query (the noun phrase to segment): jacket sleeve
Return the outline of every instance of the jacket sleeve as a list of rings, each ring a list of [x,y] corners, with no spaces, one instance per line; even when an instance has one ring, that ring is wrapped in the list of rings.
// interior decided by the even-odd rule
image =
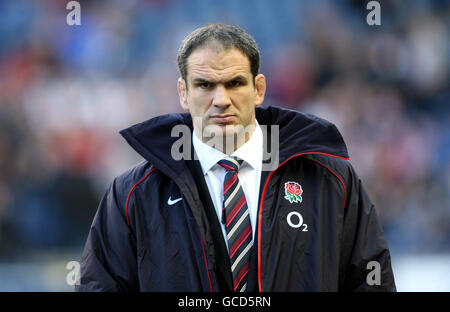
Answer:
[[[115,180],[103,196],[93,221],[81,259],[80,268],[80,284],[75,286],[75,291],[81,292],[86,291],[90,292],[97,291],[138,291],[137,265],[136,252],[136,240],[134,235],[127,223],[123,206],[125,202],[121,205],[123,201],[123,195],[118,199],[119,193],[124,193],[118,191],[118,182]]]
[[[339,290],[344,291],[396,291],[396,288],[391,263],[390,252],[375,208],[363,186],[361,181],[349,163],[349,177],[347,185],[347,199],[344,214],[341,257],[340,266],[340,273]]]

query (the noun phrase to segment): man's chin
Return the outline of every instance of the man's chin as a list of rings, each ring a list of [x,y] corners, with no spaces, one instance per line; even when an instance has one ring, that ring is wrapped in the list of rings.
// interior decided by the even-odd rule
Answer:
[[[214,125],[209,125],[203,129],[203,142],[217,149],[222,151],[227,154],[231,154],[233,152],[238,148],[247,142],[253,131],[249,130],[249,128],[244,128],[241,124],[235,125],[224,125],[212,124]]]
[[[244,127],[240,125],[232,124],[215,123],[209,125],[204,129],[204,133],[207,134],[211,133],[217,136],[222,136],[226,137],[227,136],[234,136],[238,133],[243,131],[241,130],[245,128]]]

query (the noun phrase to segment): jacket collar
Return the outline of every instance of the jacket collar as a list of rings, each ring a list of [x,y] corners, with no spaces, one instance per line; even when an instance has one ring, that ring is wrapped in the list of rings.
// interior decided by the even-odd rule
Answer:
[[[274,106],[256,107],[255,112],[258,123],[269,131],[271,130],[271,125],[279,125],[279,164],[293,156],[302,153],[322,153],[344,158],[349,158],[347,148],[341,135],[333,124],[316,116]],[[184,159],[176,160],[170,157],[173,146],[181,137],[171,137],[172,129],[178,125],[186,125],[192,134],[193,128],[190,113],[175,113],[158,116],[120,131],[120,133],[130,145],[134,149],[143,157],[160,170],[172,178],[176,178],[186,167]],[[265,137],[265,141],[270,141],[270,137]],[[191,136],[186,142],[191,142]],[[187,144],[190,149],[192,144]]]

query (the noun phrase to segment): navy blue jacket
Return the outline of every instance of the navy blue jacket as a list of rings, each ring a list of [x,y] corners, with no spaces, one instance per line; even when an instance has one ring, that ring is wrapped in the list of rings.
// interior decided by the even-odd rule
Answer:
[[[255,108],[257,121],[262,125],[279,125],[279,165],[273,170],[262,175],[254,251],[255,255],[256,289],[260,291],[396,291],[388,247],[374,207],[350,163],[346,147],[341,135],[333,124],[314,116],[276,107]],[[91,227],[81,260],[81,280],[75,291],[220,291],[217,276],[216,249],[213,242],[211,226],[207,219],[197,186],[185,160],[176,160],[171,157],[172,145],[179,137],[170,137],[174,125],[187,125],[192,131],[192,120],[188,113],[159,116],[121,131],[124,138],[145,160],[115,179],[103,197]],[[293,181],[302,187],[301,200],[291,201],[286,198],[286,184]],[[168,198],[183,198],[175,204],[168,205]]]

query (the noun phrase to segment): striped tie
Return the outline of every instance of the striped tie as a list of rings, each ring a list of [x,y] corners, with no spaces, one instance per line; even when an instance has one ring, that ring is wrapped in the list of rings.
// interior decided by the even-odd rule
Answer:
[[[245,291],[247,284],[247,277],[249,269],[250,253],[252,245],[252,231],[247,203],[242,187],[239,182],[238,173],[239,168],[243,160],[233,156],[228,156],[217,163],[226,170],[224,182],[224,198],[222,214],[222,222],[225,226],[227,235],[230,261],[233,280],[234,291]]]

